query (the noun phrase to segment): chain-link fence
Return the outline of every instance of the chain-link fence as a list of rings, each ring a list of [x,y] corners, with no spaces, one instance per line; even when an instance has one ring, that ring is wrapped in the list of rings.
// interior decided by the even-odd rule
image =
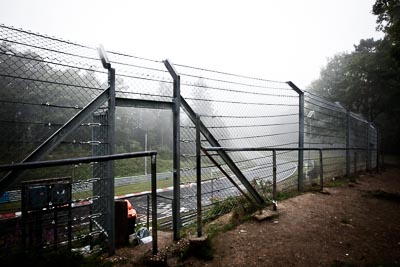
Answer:
[[[310,92],[302,92],[291,83],[249,77],[138,57],[117,52],[106,51],[0,24],[0,145],[1,149],[0,164],[102,155],[151,150],[158,150],[157,170],[158,188],[157,211],[162,226],[172,225],[177,233],[181,224],[193,222],[197,208],[196,119],[200,121],[201,143],[203,147],[333,148],[339,149],[323,151],[324,179],[377,168],[378,129],[360,115],[348,111],[338,103],[333,103]],[[110,205],[115,197],[130,200],[139,213],[139,223],[146,225],[151,218],[149,195],[150,187],[150,165],[145,158],[117,160],[113,166],[107,163],[81,164],[47,169],[2,173],[0,206],[2,234],[14,233],[20,237],[22,187],[27,181],[49,179],[67,179],[71,184],[71,197],[74,208],[71,217],[74,222],[85,219],[70,229],[71,239],[86,240],[78,246],[88,244],[94,234],[103,236],[105,240],[113,234],[113,209]],[[242,200],[243,193],[250,199],[272,201],[273,160],[271,151],[202,151],[201,158],[201,205],[203,209],[203,219],[207,220],[245,204]],[[300,188],[304,185],[311,186],[318,181],[320,165],[318,150],[299,151],[279,150],[276,159],[276,175],[279,191]],[[0,246],[5,248],[11,244],[9,238],[3,238]]]
[[[107,71],[102,66],[97,49],[67,41],[2,25],[0,25],[0,120],[2,126],[0,130],[1,164],[47,160],[109,154],[107,135],[109,128],[107,121],[108,110],[106,101],[99,103],[94,112],[87,111],[87,107],[109,87]],[[89,208],[74,209],[69,217],[64,214],[59,214],[63,219],[59,221],[59,228],[69,219],[72,223],[70,240],[81,240],[83,236],[108,234],[111,228],[105,223],[109,217],[108,206],[104,205],[110,197],[104,180],[106,166],[102,163],[90,165],[85,164],[44,169],[40,170],[14,171],[2,174],[2,186],[7,186],[7,193],[2,188],[3,198],[0,207],[3,214],[14,214],[13,219],[21,230],[22,225],[19,214],[23,200],[27,196],[20,192],[29,180],[34,188],[43,188],[35,191],[38,195],[31,197],[39,199],[46,191],[42,181],[51,178],[48,183],[54,187],[58,178],[63,177],[69,179],[72,189],[72,205],[96,202],[102,203]],[[31,232],[54,225],[54,220],[44,219],[29,223],[33,227]],[[19,243],[19,238],[25,233],[14,228],[12,241]],[[58,241],[62,243],[66,240],[60,237]],[[1,228],[8,233],[10,228]],[[89,216],[97,213],[97,218]],[[10,246],[7,241],[2,246]],[[44,236],[50,231],[43,231]],[[82,219],[77,227],[76,222]],[[60,235],[65,235],[65,229]]]
[[[286,83],[236,75],[186,66],[176,64],[177,70],[181,77],[181,94],[215,139],[219,144],[211,144],[206,138],[202,137],[202,146],[245,147],[288,147],[298,144],[298,95]],[[209,211],[208,215],[213,216],[224,213],[239,204],[235,198],[241,194],[238,188],[228,179],[224,173],[228,174],[238,186],[242,186],[242,182],[219,154],[215,153],[202,154],[202,206],[213,206]],[[272,156],[270,152],[227,152],[228,156],[253,186],[264,187],[265,178],[272,176]],[[195,126],[188,116],[182,116],[181,131],[181,164],[182,168],[181,179],[182,183],[194,183],[196,175],[195,152]],[[297,154],[292,152],[280,152],[278,161],[279,167],[279,180],[288,184],[293,183],[296,171]],[[193,203],[192,210],[195,206],[196,188],[189,187],[182,196],[185,202]],[[265,196],[270,197],[268,189]]]
[[[313,148],[346,148],[347,119],[346,110],[339,104],[332,103],[322,98],[317,96],[310,92],[306,92],[305,95],[304,131],[305,135],[304,147]],[[341,176],[346,174],[346,150],[339,150],[335,151],[329,151],[324,154],[324,171],[328,177]],[[319,154],[314,151],[307,151],[304,155],[305,177],[305,182],[311,182],[318,177],[317,167]]]

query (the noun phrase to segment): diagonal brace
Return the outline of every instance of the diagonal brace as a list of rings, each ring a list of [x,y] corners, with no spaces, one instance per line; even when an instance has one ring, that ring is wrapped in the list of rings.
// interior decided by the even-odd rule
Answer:
[[[48,154],[58,145],[86,119],[90,115],[95,111],[103,104],[109,99],[109,94],[110,88],[104,90],[101,94],[94,99],[60,128],[38,147],[28,156],[20,162],[22,163],[38,161]],[[18,170],[10,172],[0,179],[0,196],[13,184],[20,178],[24,171],[22,170]]]
[[[226,152],[221,150],[222,151],[217,151],[221,157],[240,181],[245,187],[250,194],[255,200],[259,204],[264,204],[265,201],[263,199],[254,188],[236,165]],[[200,121],[200,130],[209,143],[214,147],[222,147],[205,125]],[[181,105],[193,123],[196,124],[196,114],[183,97],[181,95]]]

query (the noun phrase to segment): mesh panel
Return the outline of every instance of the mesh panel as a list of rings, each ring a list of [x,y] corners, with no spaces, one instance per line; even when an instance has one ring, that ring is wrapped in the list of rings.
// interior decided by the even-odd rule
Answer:
[[[305,108],[304,127],[305,141],[304,147],[309,148],[346,148],[346,137],[347,125],[346,123],[347,117],[346,111],[339,105],[328,101],[309,92],[305,92]],[[324,151],[323,158],[324,171],[325,177],[332,177],[344,175],[346,172],[346,150]],[[310,182],[318,178],[319,162],[319,151],[304,151],[305,181]]]
[[[298,142],[298,95],[285,83],[241,76],[180,65],[176,65],[177,70],[181,77],[181,94],[218,142],[222,147],[258,147],[262,146],[275,147],[288,147],[295,146]],[[240,192],[210,160],[204,154],[202,157],[203,201],[206,205],[213,203],[221,212],[229,210],[232,206],[233,197],[239,196]],[[258,187],[267,186],[271,180],[272,170],[272,158],[270,152],[228,152],[229,156],[239,168],[249,182]],[[192,122],[185,116],[181,117],[181,163],[182,171],[181,178],[184,183],[192,183],[195,178],[195,128]],[[296,171],[297,153],[291,152],[280,152],[278,163],[278,180],[282,183],[293,184],[292,177]],[[243,186],[223,160],[218,153],[214,152],[209,154],[220,164],[221,168],[233,178],[236,184]],[[192,199],[197,195],[194,188],[189,193]],[[212,146],[203,137],[202,146]]]
[[[102,66],[95,48],[6,26],[0,24],[0,152],[0,164],[21,162],[76,115],[85,111],[85,107],[109,87],[108,73]],[[157,202],[157,210],[161,225],[170,225],[172,201],[172,111],[156,111],[161,101],[165,108],[173,101],[173,81],[163,62],[110,51],[106,53],[116,73],[116,98],[130,104],[125,107],[118,107],[114,118],[105,103],[90,115],[55,148],[41,159],[57,159],[109,154],[111,144],[108,143],[110,130],[109,120],[115,118],[115,151],[119,153],[155,149],[159,151],[158,181],[159,195]],[[221,147],[248,147],[291,148],[299,145],[299,96],[287,83],[243,76],[176,64],[176,68],[181,78],[181,95]],[[304,110],[304,148],[344,148],[323,152],[324,175],[328,178],[346,174],[346,146],[349,146],[351,172],[376,168],[378,141],[378,130],[355,112],[348,115],[342,106],[305,91]],[[64,177],[70,178],[72,211],[60,225],[71,223],[71,238],[93,249],[105,244],[109,233],[110,189],[111,166],[105,162],[26,171],[20,181]],[[241,191],[246,191],[245,187],[218,152],[201,153],[201,160],[203,218],[209,219],[244,205]],[[139,212],[139,222],[146,225],[150,217],[149,191],[150,187],[149,164],[143,159],[130,160],[115,162],[115,186],[120,198],[128,198]],[[180,146],[181,150],[181,218],[184,223],[192,222],[196,208],[196,159],[195,140],[196,126],[181,108]],[[226,152],[246,179],[267,202],[272,200],[272,151],[249,152]],[[298,151],[277,151],[277,178],[279,191],[297,188],[298,174]],[[3,197],[0,205],[1,213],[21,211],[21,183],[15,183]],[[319,154],[315,151],[304,151],[305,184],[315,184],[319,175]],[[18,216],[11,221],[2,221],[3,248],[7,247],[21,236],[21,222]],[[51,215],[42,218],[48,233],[55,230]],[[205,136],[201,135],[201,146],[206,147],[213,146]],[[7,233],[15,233],[16,238],[9,237]],[[142,109],[145,101],[146,107],[155,109]]]
[[[108,88],[107,73],[103,68],[99,59],[97,49],[3,25],[0,25],[0,117],[1,125],[5,126],[0,129],[0,141],[1,151],[0,164],[21,162],[25,159],[49,138],[79,112],[84,112],[84,108],[93,100]],[[106,171],[91,165],[67,166],[28,171],[24,172],[18,181],[40,180],[59,177],[71,177],[72,193],[71,199],[73,207],[85,204],[83,208],[73,208],[72,215],[65,220],[71,220],[75,226],[71,228],[72,240],[79,240],[83,235],[90,236],[97,231],[109,232],[104,222],[95,221],[88,212],[96,212],[101,220],[108,216],[107,206],[92,209],[91,203],[96,199],[104,200],[109,198],[108,190],[104,182]],[[88,118],[84,121],[69,135],[49,153],[44,154],[40,160],[46,160],[70,158],[104,154],[108,154],[107,137],[103,134],[108,131],[107,121],[99,122],[95,114],[88,114]],[[21,198],[20,183],[15,183],[7,194],[13,194],[12,205],[6,204],[0,205],[3,213],[21,210],[16,204],[20,204]],[[46,229],[47,225],[55,222],[44,218],[40,225]],[[107,107],[106,103],[98,112],[107,112]],[[65,243],[62,238],[56,242]],[[96,222],[97,226],[87,227]]]

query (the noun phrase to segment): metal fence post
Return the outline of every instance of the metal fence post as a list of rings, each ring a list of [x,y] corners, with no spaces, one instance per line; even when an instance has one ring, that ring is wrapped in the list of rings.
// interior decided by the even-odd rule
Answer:
[[[368,173],[371,169],[371,157],[370,148],[371,150],[370,144],[370,140],[371,136],[370,131],[371,125],[369,121],[367,124],[367,154],[366,171],[368,171]]]
[[[273,211],[276,211],[277,209],[277,172],[276,155],[276,150],[272,150],[273,156],[273,198]]]
[[[322,149],[319,149],[319,156],[320,160],[319,158],[320,164],[320,188],[321,192],[323,190],[324,182],[323,164],[323,156]],[[347,149],[346,151],[348,151]]]
[[[347,111],[346,116],[347,120],[346,118],[346,176],[349,177],[350,175],[350,166],[351,162],[350,153],[350,132],[351,130],[350,125],[351,115],[350,111]]]
[[[357,172],[357,151],[355,151],[354,154],[354,174],[358,173]]]
[[[158,252],[158,247],[157,226],[157,187],[156,166],[156,155],[152,155],[151,158],[151,184],[152,204],[152,247],[153,253],[155,256]]]
[[[381,134],[377,127],[375,127],[376,133],[376,171],[379,172],[381,168],[380,164],[381,164],[380,160],[381,154]]]
[[[169,60],[165,60],[164,64],[169,72],[173,79],[173,138],[173,200],[172,204],[173,236],[174,240],[179,240],[180,238],[181,219],[180,218],[180,108],[181,104],[180,87],[180,76],[173,66]]]
[[[202,218],[201,187],[201,145],[200,124],[200,116],[196,115],[196,169],[197,183],[196,181],[197,187],[197,229],[198,237],[202,237]]]
[[[286,82],[294,91],[298,93],[299,97],[299,134],[298,147],[300,148],[304,148],[304,92],[301,90],[294,84],[290,81]],[[298,153],[298,191],[303,191],[303,176],[304,178],[303,169],[303,161],[304,161],[303,157],[304,153],[303,150],[299,150]]]
[[[379,167],[380,161],[380,144],[381,146],[380,137],[380,132],[378,128],[374,125],[374,127],[376,131],[376,136],[377,134],[376,139],[377,137],[376,144],[377,142],[376,149],[376,169],[379,174],[380,169],[380,165]]]
[[[108,70],[108,83],[109,87],[108,110],[107,122],[108,124],[107,133],[108,152],[110,155],[114,154],[115,138],[115,69],[111,67],[111,64],[108,58],[104,47],[100,44],[99,51],[102,63],[104,68]],[[108,229],[108,236],[109,254],[114,256],[115,252],[115,223],[114,200],[114,162],[112,161],[107,161],[105,188],[109,192],[104,192],[108,197],[107,211],[108,215],[108,220],[106,220],[106,229]]]

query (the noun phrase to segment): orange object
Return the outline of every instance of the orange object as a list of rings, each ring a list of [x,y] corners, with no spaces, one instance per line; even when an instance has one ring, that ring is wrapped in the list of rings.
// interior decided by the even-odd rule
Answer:
[[[125,199],[125,200],[127,203],[128,211],[127,216],[128,218],[137,217],[137,213],[135,209],[133,209],[132,205],[129,200]]]

